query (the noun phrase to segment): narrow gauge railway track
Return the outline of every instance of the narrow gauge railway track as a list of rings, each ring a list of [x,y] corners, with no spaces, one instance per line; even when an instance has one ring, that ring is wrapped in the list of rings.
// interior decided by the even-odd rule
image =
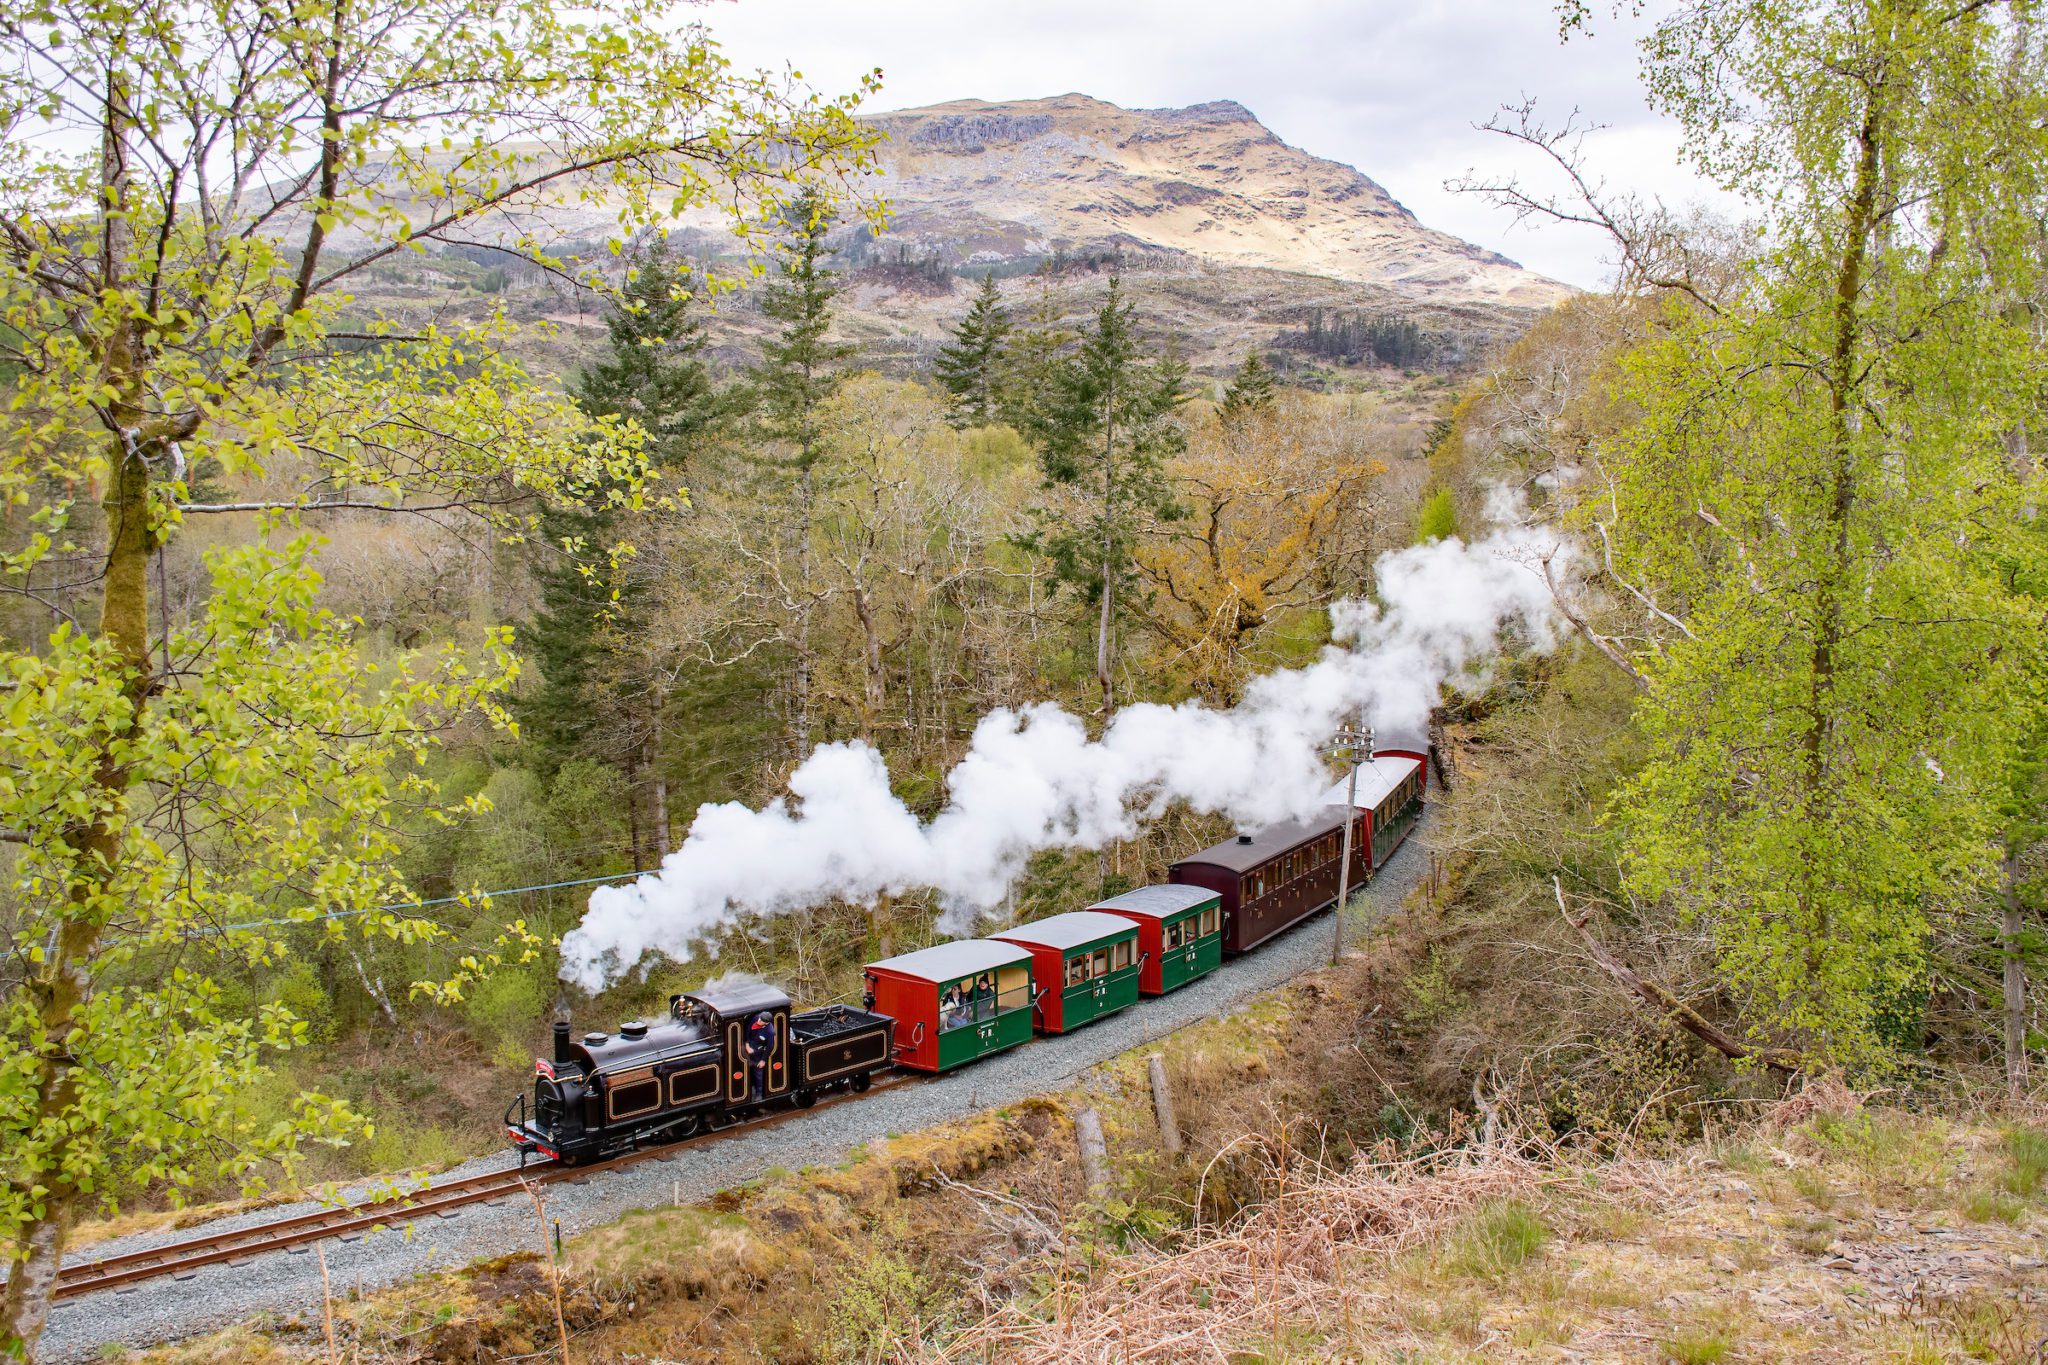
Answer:
[[[119,1289],[157,1278],[188,1275],[207,1265],[238,1262],[262,1254],[311,1245],[327,1239],[358,1237],[380,1227],[396,1226],[428,1215],[449,1216],[464,1206],[521,1195],[529,1184],[573,1181],[635,1163],[672,1157],[686,1147],[723,1136],[772,1127],[826,1107],[862,1097],[852,1093],[822,1100],[812,1109],[781,1109],[685,1139],[649,1147],[600,1162],[572,1166],[553,1161],[488,1173],[380,1199],[311,1212],[236,1230],[204,1235],[155,1247],[67,1265],[60,1272],[55,1298],[59,1301],[106,1289]],[[925,1078],[900,1071],[877,1078],[867,1094],[915,1083]]]

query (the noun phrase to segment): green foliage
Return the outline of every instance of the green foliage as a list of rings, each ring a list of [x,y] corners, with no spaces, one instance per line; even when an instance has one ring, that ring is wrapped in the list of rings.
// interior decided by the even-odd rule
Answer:
[[[851,1261],[841,1271],[831,1316],[838,1325],[837,1348],[843,1358],[861,1363],[892,1359],[904,1345],[917,1341],[941,1302],[934,1289],[908,1260],[896,1253],[885,1251]]]
[[[550,502],[540,515],[535,575],[541,592],[541,607],[520,631],[520,643],[539,666],[542,684],[521,699],[517,709],[523,730],[549,764],[579,753],[600,753],[613,763],[630,767],[660,719],[661,699],[646,673],[636,639],[643,635],[644,577],[634,572],[635,543],[651,532],[648,512],[632,510],[608,490],[577,490],[578,497]],[[661,246],[634,256],[626,288],[607,313],[608,352],[572,386],[578,408],[591,419],[627,421],[646,436],[645,455],[660,475],[677,476],[723,443],[747,398],[742,392],[716,388],[700,355],[706,343],[688,291],[688,272]]]
[[[9,1059],[0,1068],[0,1230],[15,1258],[0,1325],[8,1349],[34,1351],[66,1225],[138,1189],[260,1179],[263,1164],[363,1128],[344,1103],[306,1092],[260,1123],[235,1105],[308,1030],[277,1002],[228,1017],[213,973],[275,970],[289,943],[319,935],[412,946],[440,935],[436,923],[373,908],[413,899],[395,869],[403,823],[450,821],[428,755],[452,728],[509,729],[504,697],[516,670],[507,633],[485,622],[465,647],[370,658],[350,623],[318,609],[311,543],[295,523],[340,507],[470,518],[495,537],[532,531],[541,503],[644,503],[648,434],[617,415],[590,416],[530,379],[509,351],[519,332],[503,314],[472,323],[413,323],[354,312],[352,285],[405,256],[486,243],[584,287],[611,293],[606,263],[551,250],[547,210],[600,198],[622,234],[660,228],[696,202],[741,205],[825,164],[861,164],[876,135],[852,120],[853,100],[823,101],[775,76],[738,76],[703,38],[645,0],[604,0],[571,13],[529,0],[410,9],[238,0],[202,9],[143,3],[54,8],[0,2],[0,361],[12,383],[0,421],[0,498],[15,514],[0,568],[17,586],[55,555],[98,565],[99,609],[41,639],[5,642],[0,823],[19,844],[7,932],[20,970],[0,999]],[[151,566],[192,520],[254,511],[270,519],[208,554],[204,600],[181,619],[152,595]],[[517,919],[491,945],[471,944],[425,992],[444,1003],[535,940]],[[256,503],[198,501],[197,472],[262,491]]]
[[[1999,1176],[1999,1185],[2005,1192],[2023,1199],[2031,1199],[2041,1192],[2044,1179],[2048,1179],[2048,1131],[2036,1128],[2016,1127],[2006,1134],[2005,1142],[2007,1169]]]
[[[1185,367],[1172,353],[1155,354],[1136,333],[1131,305],[1113,276],[1105,299],[1073,356],[1061,358],[1050,367],[1043,405],[1027,416],[1027,430],[1038,441],[1047,487],[1072,490],[1079,506],[1035,509],[1036,529],[1025,542],[1050,560],[1056,582],[1079,591],[1098,608],[1096,672],[1106,711],[1113,708],[1113,630],[1118,602],[1135,592],[1134,549],[1138,536],[1152,523],[1180,515],[1164,462],[1185,446],[1185,435],[1172,413],[1187,396]]]
[[[1628,887],[1641,902],[1669,904],[1713,933],[1723,972],[1755,1022],[1850,1065],[1882,1067],[1910,1037],[1937,924],[1978,902],[1995,883],[2014,747],[2041,707],[2042,614],[2033,467],[2013,459],[2006,438],[2033,420],[2041,399],[2042,345],[2014,301],[2039,283],[2037,206],[2048,178],[2048,139],[2037,116],[2045,68],[2039,32],[2006,26],[1993,5],[1950,14],[1907,0],[1869,5],[1687,4],[1659,25],[1647,71],[1653,98],[1687,128],[1692,157],[1754,205],[1760,232],[1721,296],[1673,295],[1654,335],[1622,361],[1616,393],[1636,419],[1601,451],[1601,498],[1579,508],[1578,523],[1612,540],[1617,579],[1650,595],[1675,628],[1633,658],[1646,686],[1638,716],[1649,759],[1614,808],[1629,845]]]
[[[835,273],[822,265],[833,217],[829,201],[816,190],[807,190],[786,206],[780,222],[789,234],[780,242],[780,264],[762,295],[762,312],[782,326],[776,335],[762,342],[764,361],[755,374],[759,401],[759,421],[764,434],[794,447],[797,467],[807,470],[820,457],[822,407],[844,380],[843,363],[855,353],[854,346],[828,341],[833,301],[839,291]]]
[[[952,342],[940,350],[934,360],[934,373],[954,399],[952,421],[961,427],[986,427],[999,420],[1007,354],[1006,343],[1012,328],[1008,310],[1003,306],[993,273],[985,274],[978,292],[960,322],[951,330]]]
[[[1715,1365],[1729,1358],[1734,1342],[1724,1333],[1717,1330],[1702,1330],[1679,1333],[1659,1343],[1666,1356],[1677,1365]]]
[[[1248,352],[1226,389],[1218,411],[1218,418],[1227,425],[1234,425],[1254,416],[1271,410],[1276,399],[1276,381],[1272,369],[1257,352]]]
[[[1423,501],[1418,517],[1416,539],[1418,544],[1425,544],[1450,537],[1458,534],[1456,495],[1454,490],[1447,486],[1438,489]]]

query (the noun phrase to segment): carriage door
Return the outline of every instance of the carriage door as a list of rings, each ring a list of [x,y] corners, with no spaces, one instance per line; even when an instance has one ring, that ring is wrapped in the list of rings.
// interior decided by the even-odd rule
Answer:
[[[742,1034],[742,1022],[736,1019],[724,1021],[726,1073],[726,1097],[728,1104],[744,1103],[748,1097],[747,1069]]]
[[[771,1095],[785,1093],[789,1087],[790,1073],[788,1064],[789,1044],[789,1028],[787,1010],[776,1010],[773,1017],[774,1042],[770,1056],[766,1087],[766,1092]]]

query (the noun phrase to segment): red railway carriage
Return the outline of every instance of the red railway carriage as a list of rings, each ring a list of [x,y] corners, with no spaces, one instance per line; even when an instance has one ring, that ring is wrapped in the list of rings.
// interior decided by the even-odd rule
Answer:
[[[1223,909],[1223,951],[1241,954],[1333,903],[1337,897],[1345,815],[1340,804],[1306,821],[1284,822],[1215,846],[1170,865],[1169,882],[1206,888],[1219,894]],[[1354,819],[1351,884],[1362,885],[1371,870],[1363,814]]]
[[[1031,1039],[1034,996],[1031,950],[1015,944],[988,940],[951,941],[870,964],[864,969],[870,1006],[896,1020],[894,1061],[903,1068],[930,1072],[945,1071]]]
[[[1379,750],[1370,761],[1359,765],[1354,799],[1356,808],[1365,814],[1371,869],[1381,867],[1406,837],[1422,813],[1427,771],[1427,755],[1407,750]],[[1341,806],[1352,789],[1348,778],[1334,785],[1325,795],[1325,802]]]

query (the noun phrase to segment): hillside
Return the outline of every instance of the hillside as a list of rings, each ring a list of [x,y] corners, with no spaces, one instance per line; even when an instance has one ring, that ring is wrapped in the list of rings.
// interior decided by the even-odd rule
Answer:
[[[1221,374],[1253,348],[1277,352],[1305,382],[1386,388],[1401,371],[1447,373],[1466,367],[1573,291],[1498,255],[1427,227],[1362,172],[1285,144],[1241,105],[1224,100],[1181,109],[1132,110],[1072,93],[1048,99],[991,103],[972,99],[873,116],[885,133],[878,172],[859,192],[887,206],[888,224],[878,235],[864,223],[844,225],[831,239],[848,288],[838,328],[888,374],[922,373],[979,276],[994,272],[1016,311],[1076,324],[1092,307],[1109,272],[1121,270],[1149,326],[1185,338],[1196,370]],[[519,320],[549,319],[563,328],[556,342],[533,347],[538,369],[559,373],[582,364],[601,331],[593,304],[562,294],[542,271],[487,248],[457,248],[379,268],[364,295],[383,307],[442,317],[504,305]],[[750,264],[715,212],[695,211],[679,219],[672,237],[689,256],[743,278]],[[720,300],[714,352],[728,367],[752,363],[755,339],[767,329],[749,290]],[[602,197],[550,209],[548,226],[563,253],[597,255],[614,219]]]

